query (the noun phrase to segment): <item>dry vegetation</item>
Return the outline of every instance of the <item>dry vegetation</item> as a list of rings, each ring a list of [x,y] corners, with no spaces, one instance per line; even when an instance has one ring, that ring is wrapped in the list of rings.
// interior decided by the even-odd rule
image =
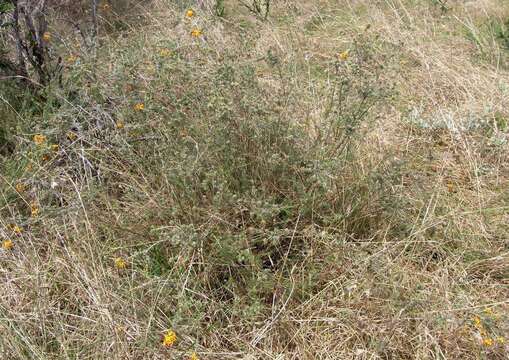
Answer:
[[[502,0],[459,1],[418,0],[322,0],[272,1],[267,19],[235,1],[125,1],[100,2],[97,44],[91,48],[53,13],[47,26],[51,36],[50,53],[63,57],[63,77],[42,89],[25,91],[5,77],[0,84],[0,318],[0,359],[506,359],[509,348],[509,2]]]

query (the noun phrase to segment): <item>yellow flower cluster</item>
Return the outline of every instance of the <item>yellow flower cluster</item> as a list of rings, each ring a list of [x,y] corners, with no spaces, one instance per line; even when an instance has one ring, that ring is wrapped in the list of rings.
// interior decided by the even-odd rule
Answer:
[[[169,329],[164,333],[162,343],[163,346],[168,348],[173,346],[176,342],[177,340],[177,336],[174,330]],[[191,360],[200,360],[196,352],[192,352],[189,357],[188,359]]]
[[[12,249],[14,245],[12,241],[13,240],[7,239],[2,242],[2,248],[5,250],[10,250]]]
[[[196,27],[192,29],[190,33],[192,37],[200,37],[203,33],[202,29]],[[185,14],[185,16],[189,19],[193,18],[196,15],[193,9],[188,9]]]
[[[34,135],[33,140],[35,144],[39,146],[46,142],[46,136],[45,136],[41,134],[36,134],[38,135]]]
[[[35,202],[31,204],[31,213],[32,217],[37,217],[39,214],[40,210],[37,204]]]
[[[17,235],[20,235],[23,231],[23,230],[20,226],[16,225],[12,225],[11,228],[13,232]]]
[[[166,48],[162,49],[161,49],[159,53],[161,57],[167,57],[171,55],[171,50],[170,50]]]
[[[78,58],[77,57],[77,56],[71,53],[66,59],[66,62],[70,64],[72,64],[76,62]]]
[[[483,338],[483,345],[488,346],[488,347],[493,345],[493,339],[489,338]]]
[[[481,329],[483,327],[482,324],[480,317],[476,316],[473,319],[474,326],[478,329]]]
[[[202,30],[197,28],[195,28],[191,31],[191,35],[194,37],[200,37],[202,34]]]
[[[474,327],[478,330],[482,340],[482,345],[489,347],[493,346],[496,343],[501,344],[501,345],[505,343],[505,338],[501,336],[497,336],[494,340],[494,338],[488,336],[488,335],[481,319],[479,316],[474,316],[473,321]],[[495,317],[495,315],[492,309],[488,308],[487,308],[483,311],[486,315],[491,317]]]
[[[134,105],[134,109],[137,111],[141,111],[144,110],[145,106],[144,103],[138,103]]]
[[[24,183],[20,182],[15,185],[16,192],[17,191],[19,193],[23,193],[26,189],[26,185]]]
[[[114,263],[116,268],[120,270],[125,269],[127,267],[127,263],[122,257],[118,257],[114,259]]]
[[[338,54],[339,59],[343,61],[345,61],[349,58],[349,54],[350,50],[346,50]]]
[[[164,335],[162,344],[166,347],[171,347],[176,342],[177,338],[176,333],[172,330],[167,330],[165,334]]]
[[[77,138],[78,137],[76,133],[72,131],[69,131],[67,134],[67,138],[71,141],[75,141]]]

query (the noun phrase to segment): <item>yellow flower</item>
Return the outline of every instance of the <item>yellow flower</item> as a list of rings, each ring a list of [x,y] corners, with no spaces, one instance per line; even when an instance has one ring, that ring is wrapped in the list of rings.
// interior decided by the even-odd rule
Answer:
[[[176,342],[177,338],[176,334],[173,330],[169,330],[165,333],[162,344],[166,347],[170,347]]]
[[[485,314],[489,316],[493,316],[494,314],[493,310],[490,308],[485,308],[484,311]]]
[[[144,110],[145,106],[143,103],[137,103],[136,105],[135,103],[134,109],[138,111],[140,111]]]
[[[169,57],[167,56],[171,55],[171,51],[168,49],[161,49],[159,53],[161,55],[159,56],[165,57]]]
[[[2,248],[5,250],[10,250],[12,249],[14,245],[12,241],[10,240],[4,240],[2,243]]]
[[[189,360],[200,360],[197,354],[195,353],[197,352],[193,352],[190,357]]]
[[[32,203],[31,206],[31,213],[32,217],[37,217],[39,214],[40,209],[39,208],[36,203]]]
[[[49,161],[50,159],[50,158],[49,154],[43,154],[42,159],[41,157],[42,161]]]
[[[482,327],[481,322],[481,321],[480,317],[476,316],[473,319],[474,326],[477,328],[478,328]]]
[[[54,144],[50,145],[51,150],[55,152],[57,152],[59,149],[59,145],[57,144]]]
[[[489,338],[484,338],[483,341],[483,345],[488,346],[492,346],[493,344],[493,339]]]
[[[38,135],[34,135],[33,140],[36,145],[41,145],[46,141],[46,137],[45,136],[41,134],[36,134]]]
[[[116,268],[119,269],[125,269],[127,267],[127,263],[122,257],[118,257],[114,259],[114,263]]]
[[[70,130],[67,134],[67,138],[71,141],[73,141],[77,139],[77,137],[76,133],[75,133],[71,131]]]
[[[15,185],[16,192],[21,193],[25,191],[26,189],[26,188],[25,184],[24,184],[20,182]]]
[[[23,230],[20,226],[17,225],[14,225],[12,226],[12,230],[15,234],[19,235],[21,234]]]
[[[195,14],[193,10],[191,9],[190,9],[186,11],[186,17],[191,18],[192,16],[193,18]]]
[[[500,344],[504,344],[505,342],[505,341],[504,337],[500,336],[499,335],[496,339],[496,341]]]
[[[76,62],[77,58],[78,57],[73,54],[70,54],[66,59],[67,62],[71,64]]]
[[[51,39],[51,33],[46,31],[45,33],[44,31],[42,38],[44,41],[49,42]]]
[[[202,34],[202,30],[197,28],[196,28],[191,31],[191,35],[194,37],[200,37]]]
[[[346,61],[347,60],[349,56],[349,51],[351,50],[344,50],[346,51],[341,52],[338,56],[340,60]]]
[[[123,129],[125,125],[123,121],[119,120],[118,120],[115,125],[116,125],[116,128],[119,129]]]

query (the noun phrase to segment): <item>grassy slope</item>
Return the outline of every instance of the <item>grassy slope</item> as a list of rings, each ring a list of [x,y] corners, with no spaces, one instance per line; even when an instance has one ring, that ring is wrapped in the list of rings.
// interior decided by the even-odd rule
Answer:
[[[509,9],[505,1],[449,2],[445,13],[431,1],[279,1],[266,24],[228,2],[224,22],[199,9],[194,19],[184,19],[185,8],[158,2],[143,26],[126,30],[124,36],[105,36],[95,62],[84,56],[68,68],[66,90],[53,91],[41,111],[19,113],[16,152],[2,163],[0,236],[14,240],[14,249],[0,251],[0,355],[10,359],[187,358],[193,350],[203,359],[247,358],[287,359],[363,359],[392,358],[503,359],[508,347],[496,339],[509,333],[507,143],[509,56],[492,25],[508,18]],[[359,126],[350,125],[348,116],[368,108],[358,97],[367,92],[374,102]],[[40,132],[60,148],[55,152],[34,144],[31,137]],[[175,329],[179,341],[169,350],[160,345],[165,329]],[[344,80],[344,102],[333,97]],[[337,53],[352,49],[348,61],[337,60]],[[114,258],[126,259],[126,269],[115,269]],[[22,235],[13,235],[9,223],[23,226]],[[191,28],[203,28],[203,37],[190,37]],[[38,217],[30,217],[31,203],[41,209]],[[146,105],[143,111],[133,110],[138,102]],[[25,184],[23,192],[14,190],[18,182]]]

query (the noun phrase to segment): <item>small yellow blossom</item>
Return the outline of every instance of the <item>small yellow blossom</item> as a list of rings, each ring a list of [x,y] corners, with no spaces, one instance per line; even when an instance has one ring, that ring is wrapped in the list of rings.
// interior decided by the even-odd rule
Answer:
[[[482,327],[481,322],[481,321],[480,317],[476,316],[473,319],[474,326],[477,328],[478,328]]]
[[[77,58],[78,57],[73,54],[70,54],[66,59],[66,61],[70,64],[72,64],[76,62]]]
[[[75,141],[77,138],[77,137],[76,133],[75,133],[71,131],[70,130],[67,134],[67,138],[71,141]]]
[[[116,268],[119,269],[125,269],[127,267],[127,263],[122,257],[118,257],[114,259],[114,263]]]
[[[33,140],[36,145],[41,145],[46,141],[46,137],[45,136],[41,134],[36,134],[38,135],[34,135]]]
[[[20,182],[15,185],[16,192],[21,193],[25,191],[26,189],[26,185]]]
[[[493,339],[489,338],[484,338],[483,341],[483,345],[488,346],[488,347],[493,345]]]
[[[57,152],[59,149],[59,145],[57,144],[51,144],[50,147],[52,151]]]
[[[342,52],[338,55],[338,56],[340,60],[346,61],[349,57],[349,54],[350,50],[346,50]]]
[[[136,105],[135,103],[134,109],[138,111],[140,111],[144,110],[145,106],[144,103],[137,103]]]
[[[2,248],[5,250],[10,250],[12,249],[14,245],[12,241],[8,239],[9,240],[4,240],[2,243]]]
[[[115,125],[117,129],[123,129],[125,126],[124,122],[122,120],[118,120]]]
[[[171,51],[170,50],[165,48],[166,49],[161,49],[159,53],[161,57],[167,57],[171,55]]]
[[[176,342],[177,338],[176,333],[172,330],[168,330],[165,334],[163,340],[163,345],[166,347],[170,347]]]
[[[31,213],[32,217],[37,217],[39,214],[40,209],[39,208],[36,203],[32,203],[31,206]]]
[[[496,341],[500,344],[504,344],[505,342],[505,341],[504,337],[500,336],[499,335],[496,339]]]
[[[43,154],[42,159],[41,157],[42,161],[43,161],[45,162],[50,160],[50,155],[48,154]]]
[[[191,35],[194,37],[200,37],[202,34],[202,30],[197,28],[196,28],[191,31]]]
[[[193,352],[190,357],[189,360],[200,360],[197,354],[195,353],[197,352]]]
[[[51,33],[46,31],[45,33],[44,31],[42,38],[45,42],[49,42],[51,39]]]
[[[484,311],[485,314],[489,316],[493,316],[494,314],[493,310],[490,308],[485,308]]]
[[[12,230],[15,234],[19,235],[21,234],[23,230],[20,226],[17,225],[14,225],[12,226]]]
[[[193,10],[191,9],[190,9],[186,11],[186,17],[190,18],[194,17],[195,14]]]

